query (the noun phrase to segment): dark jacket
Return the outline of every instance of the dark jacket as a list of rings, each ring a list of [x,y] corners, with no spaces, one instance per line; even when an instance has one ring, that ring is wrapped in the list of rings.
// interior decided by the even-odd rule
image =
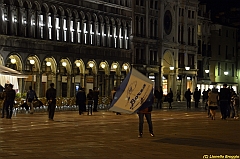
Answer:
[[[190,90],[187,90],[185,93],[185,97],[187,100],[191,100],[191,96],[192,94]]]
[[[55,100],[56,98],[56,89],[54,88],[49,88],[46,92],[46,97],[48,101],[51,100]]]
[[[16,94],[15,90],[11,89],[7,89],[5,92],[5,98],[4,96],[5,101],[14,101],[15,100]]]
[[[199,101],[201,94],[201,92],[197,90],[196,91],[195,89],[194,94],[193,96],[195,101]]]
[[[171,90],[167,95],[167,100],[169,103],[173,102],[173,92]]]
[[[86,102],[86,93],[82,90],[81,90],[77,92],[76,97],[76,103],[79,104],[82,100],[82,102]]]
[[[222,101],[229,101],[230,103],[231,97],[230,89],[226,88],[221,88],[220,91],[219,96],[219,100]]]

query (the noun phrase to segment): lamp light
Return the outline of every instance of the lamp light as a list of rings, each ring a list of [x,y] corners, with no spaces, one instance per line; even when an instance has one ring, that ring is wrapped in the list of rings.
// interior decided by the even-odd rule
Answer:
[[[80,67],[80,62],[76,62],[76,66],[79,67]]]
[[[65,67],[67,66],[67,64],[64,60],[64,62],[62,62],[62,66]]]
[[[168,68],[170,68],[170,70],[174,70],[174,67],[172,66]]]
[[[123,66],[124,70],[127,70],[129,68],[127,67],[129,66],[125,65]]]
[[[105,63],[102,63],[101,66],[104,70],[105,67]]]
[[[89,67],[91,67],[91,69],[94,65],[92,61],[89,63]]]
[[[205,70],[205,73],[209,73],[209,70]]]
[[[228,71],[224,71],[224,75],[228,75]]]
[[[117,67],[117,65],[115,64],[113,64],[113,68],[116,69]]]
[[[14,58],[12,58],[11,61],[12,64],[15,64],[16,63],[16,59]]]
[[[190,70],[190,67],[186,66],[185,68],[186,70]]]
[[[34,65],[35,63],[36,62],[32,59],[28,61],[30,61],[30,64]]]
[[[49,62],[46,62],[47,67],[48,66],[51,66],[51,62],[47,61]]]

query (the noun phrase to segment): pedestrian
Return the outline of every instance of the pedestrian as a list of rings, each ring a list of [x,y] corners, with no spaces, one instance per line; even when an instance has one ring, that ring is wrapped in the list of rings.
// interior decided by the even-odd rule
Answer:
[[[226,120],[227,116],[227,110],[230,104],[231,97],[230,90],[231,89],[227,88],[227,84],[225,84],[224,83],[223,88],[220,89],[219,97],[220,105],[220,109],[222,117],[220,117],[224,120]]]
[[[157,103],[156,108],[158,108],[158,105],[160,110],[162,107],[162,101],[163,93],[162,86],[159,87],[159,88],[155,90],[154,94],[156,99],[157,99]]]
[[[205,103],[208,98],[208,92],[210,91],[206,91],[205,88],[202,93],[202,101],[205,105]]]
[[[34,99],[37,99],[38,98],[35,91],[32,89],[32,86],[29,86],[29,90],[27,92],[26,98],[27,104],[30,108],[30,114],[33,114],[34,110],[33,103]]]
[[[171,104],[173,101],[173,93],[170,87],[170,91],[167,95],[167,100],[169,104],[169,109],[172,109],[172,105]]]
[[[2,113],[1,111],[2,115],[1,118],[4,118],[5,110],[4,104],[6,93],[6,89],[3,87],[1,91],[3,92],[0,92],[0,100],[2,100],[1,104],[2,108]],[[1,85],[0,85],[1,88],[3,86]]]
[[[56,89],[54,87],[54,83],[52,83],[51,82],[50,87],[46,92],[46,96],[48,103],[49,116],[49,120],[53,121],[55,111],[56,103]]]
[[[8,84],[8,85],[5,92],[4,102],[4,106],[6,113],[6,117],[7,119],[11,119],[13,111],[14,99],[15,101],[16,93],[14,89],[13,91],[13,86],[12,84]],[[4,118],[4,114],[2,114],[2,118]]]
[[[84,88],[80,87],[76,95],[76,105],[78,106],[79,110],[79,115],[83,114],[83,113],[86,108],[86,94],[84,90]]]
[[[200,99],[201,94],[199,90],[198,91],[198,87],[196,87],[196,88],[193,95],[195,103],[195,108],[198,108],[198,104]]]
[[[239,105],[239,96],[235,93],[232,98],[233,105],[232,116],[234,119],[238,119],[239,117],[238,113]]]
[[[89,89],[89,93],[87,94],[88,106],[88,115],[91,114],[92,116],[92,111],[93,103],[95,106],[94,99],[94,91],[91,89]]]
[[[98,105],[99,95],[99,91],[97,87],[94,87],[93,90],[93,96],[94,104],[93,111],[95,112],[99,111],[97,109]]]
[[[186,91],[184,96],[185,96],[187,103],[187,108],[191,108],[191,98],[192,92],[191,92],[189,87],[187,91]]]
[[[180,99],[181,95],[179,90],[177,90],[176,99],[176,101],[181,101],[181,97]]]
[[[153,104],[154,98],[153,100],[153,96],[152,94],[152,99],[147,99],[149,100],[145,101],[146,107],[144,108],[143,106],[142,108],[140,107],[137,113],[139,117],[139,133],[138,137],[141,138],[143,135],[143,131],[144,115],[147,121],[150,134],[150,136],[154,137],[153,128],[151,117],[152,106]]]
[[[210,112],[212,120],[215,120],[216,110],[218,107],[218,100],[219,96],[218,98],[218,93],[217,89],[213,88],[212,91],[209,91],[208,96],[208,105]]]

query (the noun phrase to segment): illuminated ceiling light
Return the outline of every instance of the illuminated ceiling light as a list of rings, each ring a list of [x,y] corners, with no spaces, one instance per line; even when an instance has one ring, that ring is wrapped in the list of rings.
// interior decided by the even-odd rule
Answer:
[[[129,68],[127,67],[129,66],[125,65],[123,66],[124,70],[127,70]]]
[[[191,80],[191,77],[187,77],[187,80]]]
[[[190,67],[185,67],[186,70],[190,70]]]
[[[102,63],[101,66],[104,70],[105,67],[105,63]]]
[[[94,65],[92,61],[89,63],[89,67],[91,67],[91,69]]]
[[[16,59],[14,58],[12,58],[11,61],[12,64],[15,64],[16,63]]]
[[[62,62],[62,66],[65,67],[67,66],[67,63],[66,62]]]
[[[228,71],[224,71],[224,75],[228,75]]]
[[[47,61],[49,62],[46,62],[47,67],[48,66],[51,66],[51,62]]]
[[[209,70],[205,70],[205,73],[209,73]]]
[[[33,64],[31,65],[35,64],[35,61],[32,59],[28,61],[30,61],[30,64]]]
[[[76,62],[76,66],[79,67],[80,67],[80,62]]]
[[[170,70],[174,70],[174,67],[171,66],[170,68],[169,66]]]
[[[115,64],[113,64],[113,68],[116,69],[117,67],[117,65]]]

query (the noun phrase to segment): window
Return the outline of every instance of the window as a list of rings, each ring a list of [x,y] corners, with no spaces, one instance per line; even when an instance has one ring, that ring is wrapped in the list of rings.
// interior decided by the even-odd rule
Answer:
[[[188,18],[191,18],[191,10],[188,10]]]
[[[182,7],[182,16],[184,16],[184,9]]]
[[[139,0],[136,0],[136,5],[139,5]]]
[[[198,29],[197,27],[198,31],[197,29],[198,35],[200,35],[202,34],[201,30],[201,26],[202,25],[198,24]]]
[[[226,51],[225,56],[227,60],[228,57],[228,46],[226,46]]]
[[[44,25],[44,22],[43,15],[39,15],[39,20],[40,34],[40,38],[43,38],[43,34],[44,28],[43,29]]]
[[[81,43],[81,23],[79,22],[77,22],[77,38],[78,38],[77,42],[80,43]]]
[[[75,33],[74,27],[74,23],[72,19],[70,22],[71,38],[71,42],[74,42],[74,31]]]
[[[150,8],[153,8],[153,0],[150,0]]]
[[[59,18],[56,18],[56,40],[60,40],[59,33],[60,35],[60,25]]]
[[[180,68],[184,68],[184,53],[179,53],[179,55],[178,64]]]
[[[196,12],[192,11],[192,16],[193,20],[195,17],[195,13]]]
[[[51,16],[48,16],[48,25],[49,35],[49,39],[52,39],[52,25],[51,22],[52,24],[52,20]]]
[[[221,29],[219,29],[219,36],[221,36]]]
[[[179,16],[181,16],[181,8],[179,8]]]
[[[63,41],[67,41],[67,22],[65,18],[63,21],[63,30],[64,30],[63,34],[64,38],[63,36]]]
[[[158,1],[155,1],[155,9],[158,9]]]
[[[144,0],[140,0],[140,6],[144,6]]]
[[[193,70],[194,66],[194,55],[192,54],[188,54],[188,66],[190,66]]]

